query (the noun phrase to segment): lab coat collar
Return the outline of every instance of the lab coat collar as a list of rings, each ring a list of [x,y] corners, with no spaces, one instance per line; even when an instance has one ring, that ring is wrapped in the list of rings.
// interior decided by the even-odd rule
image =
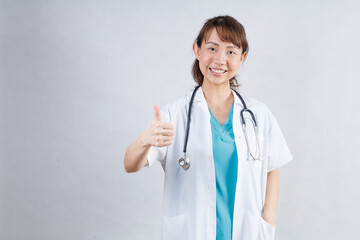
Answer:
[[[202,88],[201,86],[197,91],[194,98],[194,102],[203,102],[207,103],[206,102]],[[234,97],[235,105],[240,105],[242,108],[243,106],[239,98],[236,94],[234,90],[232,90],[232,91]],[[190,99],[191,97],[191,95],[193,91],[192,91],[190,95]]]

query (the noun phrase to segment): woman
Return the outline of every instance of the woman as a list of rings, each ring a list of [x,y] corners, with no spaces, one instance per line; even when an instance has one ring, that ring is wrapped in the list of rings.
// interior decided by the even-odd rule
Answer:
[[[135,172],[158,161],[162,164],[165,173],[162,239],[184,239],[243,239],[247,240],[258,239],[275,239],[275,223],[279,184],[277,168],[291,161],[292,157],[275,118],[264,104],[256,100],[248,98],[241,98],[234,89],[238,86],[235,75],[248,54],[248,44],[243,26],[230,16],[219,16],[206,21],[192,47],[196,57],[192,72],[198,87],[184,96],[169,103],[160,110],[157,105],[154,105],[155,117],[150,126],[126,151],[124,165],[127,172]],[[246,108],[252,111],[242,112],[246,127],[242,128],[241,111]],[[256,120],[257,131],[253,125]],[[191,162],[181,161],[188,158]]]

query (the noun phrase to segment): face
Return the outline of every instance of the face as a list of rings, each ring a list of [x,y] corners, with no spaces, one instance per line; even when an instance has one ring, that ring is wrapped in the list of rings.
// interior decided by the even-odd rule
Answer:
[[[200,70],[204,76],[204,84],[206,80],[207,82],[212,84],[219,85],[224,84],[229,85],[229,80],[236,75],[237,72],[243,61],[246,57],[246,51],[243,55],[241,51],[236,45],[229,42],[223,42],[219,37],[215,28],[213,28],[206,42],[204,40],[200,48],[194,42],[193,49],[196,57],[199,61]]]

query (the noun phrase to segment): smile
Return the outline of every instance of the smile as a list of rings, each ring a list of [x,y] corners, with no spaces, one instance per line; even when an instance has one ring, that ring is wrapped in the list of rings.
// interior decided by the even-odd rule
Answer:
[[[212,74],[215,75],[219,76],[225,73],[226,72],[228,71],[226,70],[221,69],[209,68]]]

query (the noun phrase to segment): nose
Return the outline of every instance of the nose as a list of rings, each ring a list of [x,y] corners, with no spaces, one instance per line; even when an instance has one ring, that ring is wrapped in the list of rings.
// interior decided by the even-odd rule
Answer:
[[[218,51],[217,54],[216,54],[214,59],[216,64],[222,65],[226,63],[226,52],[222,51]]]

